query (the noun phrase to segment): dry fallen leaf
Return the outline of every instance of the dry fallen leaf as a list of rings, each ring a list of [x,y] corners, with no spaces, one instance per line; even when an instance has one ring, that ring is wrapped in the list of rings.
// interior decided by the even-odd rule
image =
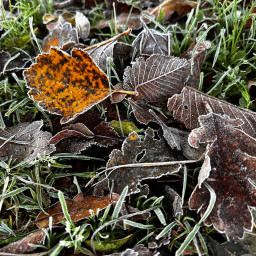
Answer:
[[[132,66],[125,69],[124,78],[124,87],[126,90],[135,91],[136,95],[141,99],[151,102],[160,102],[166,100],[174,94],[180,92],[189,76],[190,72],[190,63],[185,59],[175,57],[171,57],[156,55],[152,55],[146,60],[141,57],[136,59]]]
[[[184,15],[188,13],[194,8],[196,8],[197,4],[197,2],[185,0],[168,0],[164,2],[163,2],[158,6],[149,12],[157,18],[159,16],[160,12],[160,10],[164,13],[163,18],[163,19],[168,20],[170,19],[174,12],[175,12],[180,16]]]
[[[50,33],[44,39],[42,45],[43,52],[48,53],[51,47],[58,47],[62,49],[62,50],[66,50],[71,47],[79,43],[79,41],[77,31],[74,27],[73,29],[71,25],[68,21],[64,23],[58,23]]]
[[[152,129],[148,128],[145,135],[145,139],[141,140],[136,132],[132,132],[125,140],[122,147],[122,151],[116,149],[112,151],[106,168],[114,168],[106,172],[106,179],[99,183],[95,188],[94,195],[102,194],[106,190],[108,190],[108,182],[113,192],[120,194],[127,185],[129,186],[129,194],[137,193],[141,190],[139,187],[142,180],[158,178],[165,175],[178,172],[182,166],[178,165],[168,166],[136,167],[130,168],[126,167],[115,169],[115,166],[138,163],[138,164],[159,162],[174,161],[182,157],[171,150],[162,138],[159,140],[154,138],[154,133]],[[145,194],[148,189],[146,184],[143,189]]]
[[[208,103],[212,109],[214,113],[230,116],[228,117],[232,118],[236,118],[240,119],[244,122],[240,127],[240,129],[252,136],[256,138],[256,113],[251,111],[247,109],[243,109],[229,103],[202,93],[194,89],[189,87],[185,87],[180,94],[177,94],[170,98],[168,102],[168,107],[169,111],[173,113],[174,118],[183,123],[190,130],[199,127],[198,117],[208,113],[205,104]]]
[[[41,127],[43,126],[43,120],[39,121],[35,121],[31,123],[21,123],[15,126],[10,127],[2,130],[0,130],[0,138],[1,136],[0,145],[1,145],[0,150],[0,159],[4,161],[11,158],[18,162],[25,160],[33,159],[35,157],[39,154],[42,155],[46,154],[47,155],[54,151],[55,149],[54,145],[50,144],[49,141],[52,136],[50,132],[41,131]]]
[[[171,54],[173,40],[172,39],[172,34],[169,32],[166,34],[160,32],[152,29],[150,29],[146,26],[145,25],[143,31],[138,34],[132,44],[132,45],[136,50],[136,56],[141,55],[146,55],[150,56],[154,54],[157,54],[166,56],[170,56]]]
[[[24,70],[25,65],[31,60],[30,56],[28,55],[24,52],[20,52],[16,55],[15,56],[11,56],[9,52],[1,51],[0,54],[0,76],[7,73],[18,72],[16,71]],[[13,58],[12,60],[10,59]]]
[[[122,140],[116,132],[110,127],[109,123],[105,122],[99,115],[96,111],[88,111],[87,113],[79,116],[75,120],[74,124],[66,125],[57,134],[53,136],[50,142],[56,145],[56,153],[68,153],[79,154],[93,145],[96,145],[102,147],[108,147],[118,143]]]
[[[55,48],[50,48],[50,54],[42,54],[37,57],[37,63],[32,65],[24,74],[27,83],[27,87],[30,89],[28,93],[29,97],[38,102],[39,106],[49,112],[62,115],[61,123],[65,123],[73,119],[78,115],[85,112],[96,104],[102,101],[110,95],[108,79],[104,72],[101,71],[86,52],[77,49],[73,49],[71,56]]]
[[[42,230],[41,229],[15,242],[9,244],[0,249],[0,255],[25,255],[25,254],[33,251],[36,250],[36,247],[29,245],[32,244],[37,245],[44,244],[45,236],[46,238],[46,233]]]
[[[199,117],[200,127],[192,131],[189,137],[189,142],[191,146],[198,147],[199,143],[208,143],[205,159],[200,172],[198,180],[198,184],[192,194],[189,203],[191,209],[196,209],[201,211],[202,216],[207,208],[209,203],[210,195],[208,190],[205,186],[201,186],[203,181],[207,180],[208,184],[213,188],[216,194],[216,202],[212,211],[204,223],[208,226],[212,225],[220,232],[225,234],[228,239],[242,238],[245,230],[252,230],[253,224],[253,220],[251,211],[251,207],[256,208],[256,140],[240,129],[243,121],[239,119],[232,119],[225,115],[210,113]]]
[[[73,222],[75,222],[88,217],[91,216],[90,210],[93,210],[95,214],[97,210],[101,210],[105,208],[118,200],[119,196],[113,193],[112,196],[107,196],[100,198],[89,196],[84,196],[80,194],[75,197],[73,201],[67,199],[66,202],[69,214]],[[47,228],[49,224],[49,217],[52,216],[53,220],[53,224],[56,224],[60,222],[65,220],[64,213],[63,215],[61,204],[57,203],[44,210],[49,214],[47,216],[44,212],[40,212],[36,220],[37,225],[41,228]]]

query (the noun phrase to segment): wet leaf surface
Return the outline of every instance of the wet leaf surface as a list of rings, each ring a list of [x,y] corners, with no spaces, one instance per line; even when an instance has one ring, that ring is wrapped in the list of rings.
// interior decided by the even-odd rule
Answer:
[[[43,124],[43,120],[39,121],[35,121],[31,123],[21,123],[15,126],[10,127],[2,130],[0,130],[0,137],[1,137],[0,141],[1,145],[0,150],[0,159],[4,161],[11,158],[15,161],[19,162],[25,160],[33,159],[35,157],[39,154],[42,155],[46,154],[47,155],[53,152],[55,149],[54,145],[50,144],[49,141],[52,137],[51,133],[45,131],[41,131]]]
[[[208,205],[210,197],[209,192],[204,186],[200,186],[205,179],[214,190],[217,198],[214,208],[204,223],[207,225],[212,225],[220,232],[224,232],[228,239],[242,238],[244,233],[244,229],[252,230],[253,225],[253,221],[250,207],[256,207],[256,140],[240,129],[243,121],[239,119],[232,119],[225,115],[210,113],[199,117],[200,127],[192,131],[189,137],[190,146],[197,147],[199,143],[208,143],[207,152],[198,179],[198,184],[192,194],[190,201],[190,207],[193,209],[201,209],[201,214],[204,213]]]
[[[52,47],[49,54],[45,54],[37,56],[37,62],[32,67],[23,73],[27,81],[27,85],[30,90],[28,94],[33,100],[37,101],[40,107],[52,113],[62,115],[61,123],[65,123],[75,118],[79,114],[85,112],[93,106],[109,96],[109,84],[107,76],[100,70],[87,53],[81,50],[73,49],[72,56]]]

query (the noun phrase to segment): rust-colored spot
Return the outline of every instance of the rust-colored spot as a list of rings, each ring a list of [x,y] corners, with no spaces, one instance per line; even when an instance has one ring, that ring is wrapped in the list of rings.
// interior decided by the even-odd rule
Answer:
[[[71,56],[55,48],[50,48],[50,54],[42,54],[37,57],[37,63],[31,66],[24,74],[27,81],[27,85],[30,90],[28,93],[29,97],[38,102],[40,107],[49,112],[62,115],[61,124],[65,123],[75,118],[79,114],[85,112],[93,106],[106,98],[110,95],[109,90],[109,84],[108,79],[104,72],[101,71],[86,52],[74,48]]]

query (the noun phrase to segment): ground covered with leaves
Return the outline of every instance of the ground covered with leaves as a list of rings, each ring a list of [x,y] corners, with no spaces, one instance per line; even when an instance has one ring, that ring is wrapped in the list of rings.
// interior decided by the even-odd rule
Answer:
[[[0,182],[1,189],[0,200],[1,221],[0,226],[0,255],[163,255],[256,255],[254,210],[256,206],[256,40],[255,21],[256,5],[255,1],[179,0],[155,1],[87,0],[48,1],[38,0],[2,0],[0,16]]]

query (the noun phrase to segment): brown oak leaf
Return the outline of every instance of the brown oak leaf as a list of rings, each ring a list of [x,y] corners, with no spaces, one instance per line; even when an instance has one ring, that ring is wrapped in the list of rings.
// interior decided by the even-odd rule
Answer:
[[[208,143],[205,159],[200,172],[198,180],[198,184],[192,194],[189,203],[191,209],[196,209],[201,211],[202,216],[207,208],[209,203],[210,197],[209,191],[206,187],[201,185],[204,180],[207,180],[208,184],[213,188],[216,194],[216,202],[212,211],[205,221],[206,226],[212,225],[220,232],[225,233],[228,239],[242,238],[245,230],[252,230],[253,224],[253,219],[250,207],[256,208],[256,140],[239,128],[243,125],[243,121],[239,119],[232,119],[226,115],[221,115],[214,113],[210,113],[199,117],[200,127],[192,131],[189,137],[189,142],[191,146],[198,147],[199,143]]]
[[[174,118],[183,123],[190,130],[199,127],[199,123],[198,118],[201,115],[207,114],[206,103],[210,106],[214,113],[228,116],[233,119],[237,118],[242,120],[243,124],[239,128],[251,136],[256,137],[256,113],[249,110],[238,107],[229,103],[202,93],[190,87],[185,87],[180,94],[173,95],[168,102],[168,107],[169,111],[173,113]]]

